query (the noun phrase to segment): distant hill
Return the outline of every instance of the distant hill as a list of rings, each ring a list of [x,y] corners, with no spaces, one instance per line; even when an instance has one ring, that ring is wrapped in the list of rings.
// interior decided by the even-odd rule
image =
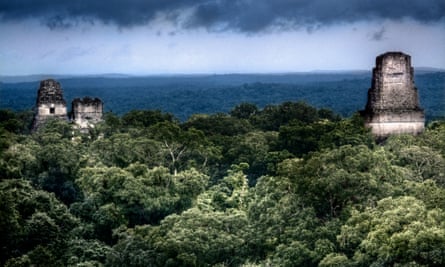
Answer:
[[[441,72],[445,72],[445,69],[438,68],[426,67],[414,67],[415,74],[416,73],[432,73]]]
[[[275,73],[248,73],[208,74],[205,73],[201,74],[171,74],[161,75],[138,75],[115,73],[81,75],[62,74],[45,74],[23,75],[12,76],[0,75],[0,82],[5,83],[16,83],[40,81],[46,79],[51,78],[59,80],[60,79],[96,78],[171,78],[186,77],[190,78],[205,77],[219,77],[224,79],[229,77],[233,78],[238,77],[267,77],[300,76],[316,76],[321,74],[324,75],[368,75],[372,70],[313,70],[306,72],[297,72]],[[445,69],[429,67],[415,67],[415,73],[428,73],[445,72]],[[252,79],[248,80],[252,83]]]
[[[83,75],[73,75],[43,74],[36,74],[34,75],[11,76],[4,76],[0,75],[0,82],[7,83],[11,83],[30,82],[39,81],[50,78],[58,80],[60,79],[83,78],[125,78],[132,77],[132,75],[120,74],[105,74]]]

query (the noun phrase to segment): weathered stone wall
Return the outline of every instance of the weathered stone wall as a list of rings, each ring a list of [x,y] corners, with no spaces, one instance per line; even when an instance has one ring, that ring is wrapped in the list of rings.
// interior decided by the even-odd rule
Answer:
[[[410,56],[400,52],[389,52],[376,57],[376,65],[373,71],[373,76],[372,85],[368,92],[368,101],[365,110],[361,112],[365,119],[366,126],[371,128],[373,134],[379,138],[384,138],[392,134],[399,134],[403,133],[418,134],[424,130],[424,113],[419,104],[417,89],[414,84],[413,75],[413,70]]]
[[[40,86],[38,91],[36,105],[36,112],[34,120],[34,129],[36,129],[49,118],[54,118],[66,120],[67,118],[67,110],[66,103],[63,97],[63,91],[60,85],[60,83],[52,79],[48,79],[40,82]]]
[[[52,117],[56,117],[61,116],[65,117],[67,112],[66,109],[67,111],[66,105],[62,104],[47,103],[43,103],[38,106],[38,113],[40,117],[47,117],[45,116]]]
[[[85,97],[84,99],[77,98],[73,100],[72,105],[72,121],[81,129],[87,129],[95,126],[93,125],[102,120],[103,112],[103,103],[100,99],[96,98]]]

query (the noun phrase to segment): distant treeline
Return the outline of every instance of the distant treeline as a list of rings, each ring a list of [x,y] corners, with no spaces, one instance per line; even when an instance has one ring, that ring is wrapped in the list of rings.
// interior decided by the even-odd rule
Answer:
[[[371,74],[366,72],[357,73],[315,74],[251,75],[219,75],[138,77],[116,78],[71,78],[60,79],[67,102],[77,97],[92,96],[101,98],[105,104],[105,110],[120,115],[135,109],[159,109],[173,114],[182,121],[187,120],[194,113],[212,114],[220,112],[229,112],[231,108],[243,102],[252,103],[262,108],[270,104],[277,104],[287,101],[303,101],[319,108],[328,108],[344,116],[349,116],[364,107],[366,103],[367,91],[371,84]],[[428,120],[445,116],[445,72],[427,73],[423,72],[415,76],[416,85],[419,91],[421,105],[424,109]],[[22,83],[3,83],[0,87],[0,108],[9,108],[17,111],[30,109],[34,107],[39,81]]]

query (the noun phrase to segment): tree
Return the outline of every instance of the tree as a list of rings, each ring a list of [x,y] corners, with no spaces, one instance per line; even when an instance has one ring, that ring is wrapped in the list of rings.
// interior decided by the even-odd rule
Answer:
[[[427,146],[432,148],[435,150],[440,151],[440,152],[445,159],[445,123],[442,119],[442,121],[437,121],[433,122],[429,125],[428,126],[425,131],[420,137],[420,146]]]
[[[70,140],[63,139],[56,142],[50,143],[43,145],[37,153],[36,158],[38,166],[38,170],[37,177],[32,177],[31,179],[35,185],[50,192],[54,192],[59,199],[68,204],[72,203],[80,198],[80,193],[74,181],[77,176],[77,172],[82,165],[82,150],[77,148]]]
[[[421,146],[423,147],[415,146],[405,146],[399,150],[395,152],[396,156],[395,163],[398,165],[411,169],[416,177],[417,181],[424,181],[428,179],[432,179],[436,181],[438,185],[445,186],[445,160],[439,152],[435,151],[429,147]]]
[[[228,210],[225,212],[215,211],[209,212],[196,209],[191,209],[179,215],[173,215],[166,218],[160,226],[161,232],[165,232],[163,238],[155,243],[165,259],[165,266],[189,266],[193,265],[197,266],[214,265],[218,263],[223,263],[229,266],[235,266],[243,262],[247,256],[244,246],[245,242],[243,235],[247,225],[247,219],[245,213],[237,210]]]
[[[113,135],[112,134],[121,132],[123,129],[122,130],[122,125],[121,118],[111,112],[106,112],[103,116],[103,122],[100,123],[95,126],[99,129],[99,131],[103,133],[105,138],[106,137]]]
[[[0,233],[2,237],[0,241],[0,265],[14,266],[18,263],[42,266],[59,266],[64,264],[61,258],[66,249],[66,244],[71,238],[71,232],[80,222],[71,215],[65,205],[57,200],[54,195],[47,192],[35,189],[25,180],[8,179],[0,182]]]
[[[244,134],[252,130],[252,126],[247,119],[239,118],[235,116],[229,116],[226,114],[219,113],[212,115],[200,114],[196,114],[192,116],[183,124],[186,129],[194,128],[201,131],[208,136],[234,136]]]
[[[270,165],[276,163],[269,152],[276,148],[276,144],[278,141],[278,137],[276,132],[269,132],[253,131],[244,135],[235,137],[234,139],[234,143],[228,146],[228,150],[224,155],[227,162],[231,164],[237,164],[246,163],[250,166],[246,171],[248,176],[250,185],[254,185],[257,178],[268,173],[268,171],[274,167]],[[280,158],[280,155],[275,155]]]
[[[58,119],[47,119],[37,130],[33,135],[34,139],[42,145],[45,145],[59,142],[63,139],[70,140],[73,136],[73,130],[70,124],[66,121]]]
[[[21,129],[20,121],[17,118],[16,114],[12,111],[8,109],[0,109],[0,128],[2,128],[12,133],[19,133]]]
[[[120,240],[114,247],[107,260],[107,265],[112,266],[208,266],[219,264],[226,266],[236,266],[242,263],[247,256],[243,234],[246,230],[247,222],[245,213],[237,210],[215,211],[201,210],[197,208],[192,208],[179,215],[174,214],[165,218],[159,226],[138,226],[133,229],[129,229],[124,232],[119,233]]]
[[[445,210],[445,188],[442,186],[438,186],[434,180],[426,180],[422,182],[418,182],[411,180],[405,180],[401,188],[403,193],[408,196],[412,196],[420,200],[425,204],[428,209],[437,208],[441,208],[439,209]]]
[[[321,130],[321,125],[316,125],[312,124],[308,125],[305,125],[295,120],[288,125],[281,126],[279,132],[279,137],[281,148],[287,150],[292,153],[296,156],[299,157],[310,152],[319,150],[318,138],[316,137],[326,132],[326,130]]]
[[[30,126],[34,115],[32,111],[30,110],[19,112],[18,113],[8,109],[0,109],[0,127],[9,132],[14,134],[29,133]]]
[[[346,267],[350,266],[350,263],[348,259],[344,254],[332,253],[330,254],[329,254],[325,257],[323,259],[319,264],[320,267]]]
[[[242,172],[243,166],[233,166],[233,169],[223,181],[221,185],[216,185],[207,191],[201,192],[205,187],[203,177],[196,179],[197,175],[196,171],[180,173],[176,176],[170,176],[174,181],[161,180],[157,179],[152,182],[172,185],[175,180],[183,186],[178,186],[179,193],[195,190],[192,194],[200,194],[194,206],[181,213],[171,214],[163,219],[158,226],[139,226],[119,233],[119,242],[113,247],[113,251],[108,258],[107,264],[111,266],[203,266],[221,263],[231,266],[235,266],[243,262],[246,257],[244,234],[247,227],[246,207],[247,203],[247,179]],[[157,197],[157,201],[162,201],[162,197]],[[179,180],[175,179],[179,176],[184,176]]]
[[[229,209],[237,209],[246,210],[247,208],[248,181],[244,171],[248,168],[248,164],[244,163],[237,165],[233,165],[224,178],[217,184],[213,186],[208,190],[198,196],[197,203],[198,207],[203,210],[210,210],[225,211]]]
[[[338,238],[342,248],[354,266],[367,266],[380,265],[391,266],[398,265],[423,266],[443,266],[445,262],[445,228],[443,224],[445,213],[440,209],[434,209],[428,210],[422,201],[409,196],[396,198],[386,198],[379,201],[376,207],[370,207],[363,211],[354,211],[343,228]]]
[[[355,146],[360,145],[365,145],[371,148],[375,146],[374,136],[371,134],[370,129],[365,127],[364,121],[360,114],[356,113],[349,118],[346,118],[341,120],[334,118],[328,121],[324,120],[317,124],[321,124],[318,128],[325,131],[320,131],[320,137],[319,142],[319,146],[321,149],[338,147],[346,145],[351,145]],[[320,128],[321,125],[325,125],[323,126]]]
[[[39,172],[39,164],[37,158],[37,154],[41,147],[39,144],[30,138],[25,138],[19,143],[17,143],[11,146],[5,151],[1,154],[0,165],[0,176],[6,178],[22,178],[30,180],[38,176]]]
[[[134,225],[149,224],[157,224],[168,215],[176,212],[180,212],[188,208],[195,203],[197,195],[201,193],[207,186],[209,177],[193,169],[181,172],[174,176],[164,167],[149,169],[143,164],[133,164],[125,169],[114,167],[103,167],[85,168],[80,171],[80,176],[76,181],[85,194],[84,206],[78,203],[75,207],[75,213],[89,221],[93,222],[95,226],[95,231],[101,240],[110,244],[114,242],[111,236],[113,230],[121,225],[133,227]]]
[[[131,127],[140,128],[146,128],[152,125],[162,122],[174,122],[175,120],[174,116],[169,113],[164,113],[159,110],[132,110],[124,115],[121,120],[124,127],[131,128]]]
[[[101,242],[97,240],[87,240],[79,238],[74,238],[69,241],[67,245],[67,249],[65,253],[64,258],[66,259],[67,265],[72,266],[103,266],[106,260],[106,256],[111,252],[111,248]]]
[[[93,142],[90,146],[90,152],[89,163],[94,166],[100,162],[108,166],[116,166],[122,168],[127,167],[133,163],[143,163],[150,167],[160,166],[164,165],[165,160],[162,153],[162,144],[160,142],[143,136],[139,137],[134,137],[127,133],[118,133],[112,135],[108,138],[99,139]]]
[[[186,130],[182,130],[177,124],[168,122],[162,122],[154,125],[149,128],[149,133],[152,138],[162,143],[162,148],[165,155],[170,160],[170,168],[175,176],[181,168],[185,170],[187,161],[185,160],[189,154],[195,151],[201,151],[205,153],[198,153],[203,156],[202,161],[207,162],[206,150],[207,140],[202,132],[193,128]]]
[[[116,232],[119,238],[119,242],[112,247],[111,253],[108,254],[106,264],[107,266],[118,267],[124,266],[141,267],[150,266],[148,267],[162,266],[162,262],[159,258],[163,257],[153,244],[153,241],[160,240],[158,227],[154,227],[150,225],[143,225],[134,227],[136,228],[122,229]]]
[[[258,108],[255,104],[249,103],[241,103],[233,108],[230,112],[230,115],[239,119],[248,119],[252,116],[258,113],[259,109]]]
[[[287,265],[296,259],[289,255],[290,251],[297,246],[301,251],[310,251],[316,238],[315,234],[317,226],[321,225],[316,217],[313,208],[304,206],[301,199],[296,192],[294,183],[288,177],[278,177],[264,176],[259,179],[257,184],[249,193],[250,198],[248,212],[249,223],[250,225],[248,233],[248,244],[252,261],[263,260],[269,255],[274,255],[274,264],[279,265],[286,265],[284,257],[289,261]],[[312,261],[312,253],[298,256],[305,259],[299,262],[301,264],[308,261]],[[280,259],[284,260],[279,262]]]
[[[398,170],[392,166],[387,154],[382,148],[374,151],[363,145],[357,146],[352,146],[348,145],[335,149],[314,153],[305,160],[293,159],[287,160],[282,163],[278,172],[281,177],[288,177],[296,184],[296,191],[303,199],[306,204],[314,207],[319,217],[326,218],[331,218],[339,216],[344,208],[349,204],[365,206],[376,201],[382,197],[392,193],[392,184],[400,184],[401,174]]]
[[[16,140],[16,135],[0,127],[0,155],[10,147]]]
[[[300,122],[304,125],[312,123],[319,120],[318,112],[316,108],[310,106],[303,102],[285,102],[277,106],[269,105],[265,107],[256,115],[251,117],[250,122],[256,127],[263,130],[270,131],[277,131],[281,126],[286,125],[290,122],[294,120]]]
[[[296,156],[300,157],[310,152],[317,151],[324,149],[330,149],[346,145],[365,145],[371,148],[375,145],[374,139],[369,130],[364,127],[363,119],[357,114],[348,119],[330,121],[326,119],[321,120],[310,123],[305,123],[298,120],[293,120],[289,122],[289,124],[281,126],[279,130],[279,139],[281,149],[285,149],[292,153]]]

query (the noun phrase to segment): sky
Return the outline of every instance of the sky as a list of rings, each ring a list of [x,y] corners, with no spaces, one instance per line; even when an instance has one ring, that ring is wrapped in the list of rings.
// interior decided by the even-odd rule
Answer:
[[[59,74],[93,74],[116,73],[140,75],[167,74],[281,73],[286,72],[361,70],[371,70],[375,63],[375,57],[387,51],[400,51],[411,55],[413,67],[431,67],[445,69],[445,0],[235,0],[0,0],[0,75]]]

